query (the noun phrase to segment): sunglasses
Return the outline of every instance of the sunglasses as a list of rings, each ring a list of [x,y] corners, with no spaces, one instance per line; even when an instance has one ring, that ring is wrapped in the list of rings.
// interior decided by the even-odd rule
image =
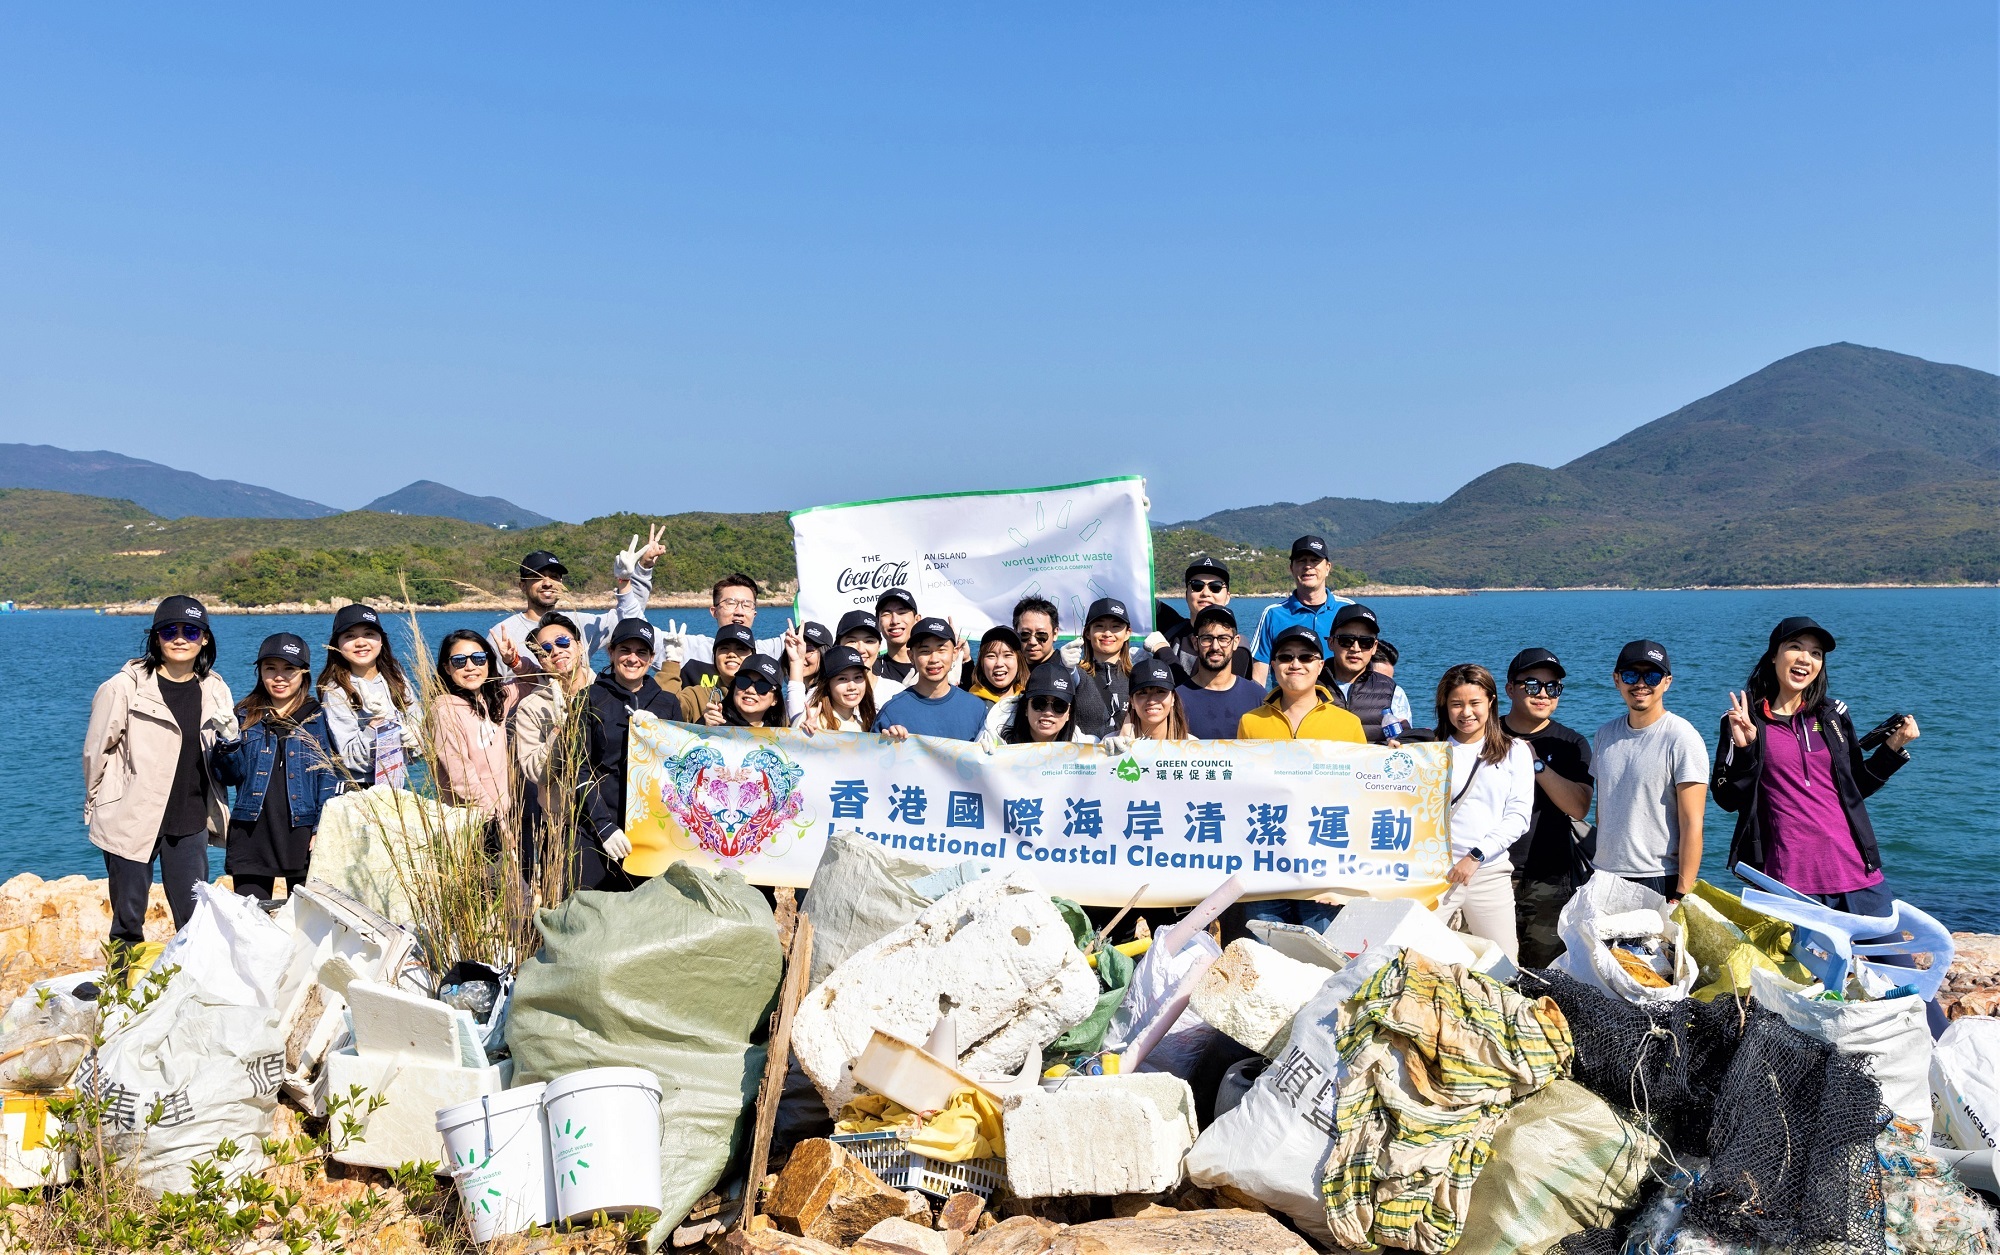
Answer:
[[[1630,669],[1617,672],[1617,680],[1628,686],[1641,686],[1656,687],[1665,676],[1664,672],[1657,670],[1641,671]]]
[[[1536,679],[1524,679],[1516,682],[1527,696],[1540,696],[1559,697],[1565,689],[1561,681],[1543,681]]]
[[[1274,661],[1280,664],[1315,664],[1320,663],[1324,660],[1318,655],[1309,655],[1301,653],[1282,653],[1274,656]]]
[[[1066,712],[1069,704],[1060,698],[1039,696],[1029,700],[1029,708],[1031,712],[1037,713],[1060,714]]]
[[[1339,647],[1366,651],[1373,648],[1378,644],[1375,636],[1345,634],[1337,634],[1332,638]]]
[[[204,629],[198,625],[174,623],[169,623],[156,628],[156,634],[162,642],[175,641],[200,642],[204,635]]]
[[[553,638],[549,638],[539,642],[539,647],[546,651],[570,648],[575,642],[570,636],[560,635]]]
[[[489,654],[484,651],[473,651],[464,653],[455,653],[448,656],[447,661],[450,669],[459,669],[471,666],[485,666],[489,660]]]
[[[1228,586],[1225,582],[1218,580],[1190,580],[1186,586],[1190,591],[1203,591],[1211,593],[1220,593],[1226,591]]]
[[[1045,642],[1053,639],[1053,633],[1046,631],[1037,632],[1027,631],[1022,631],[1018,633],[1024,643],[1036,643]]]
[[[758,676],[739,675],[734,688],[739,692],[748,692],[755,695],[767,695],[775,691],[775,687],[768,681]]]

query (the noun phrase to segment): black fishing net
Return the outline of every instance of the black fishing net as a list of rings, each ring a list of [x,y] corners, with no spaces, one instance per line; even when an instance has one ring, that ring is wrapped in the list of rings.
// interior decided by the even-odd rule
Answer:
[[[1885,1252],[1881,1173],[1874,1142],[1882,1122],[1880,1087],[1859,1059],[1789,1026],[1779,1016],[1760,1008],[1752,1011],[1748,1027],[1717,1093],[1710,1139],[1711,1164],[1690,1190],[1686,1224],[1714,1238],[1772,1244],[1798,1255]]]
[[[1524,996],[1552,998],[1566,1017],[1574,1040],[1573,1079],[1607,1101],[1648,1118],[1653,1132],[1678,1154],[1708,1155],[1718,1091],[1743,1036],[1743,1010],[1734,999],[1722,998],[1706,1004],[1690,999],[1641,1007],[1552,969],[1523,970],[1517,983]]]
[[[1606,1228],[1584,1230],[1566,1237],[1551,1248],[1551,1255],[1621,1255],[1625,1239],[1620,1230]]]

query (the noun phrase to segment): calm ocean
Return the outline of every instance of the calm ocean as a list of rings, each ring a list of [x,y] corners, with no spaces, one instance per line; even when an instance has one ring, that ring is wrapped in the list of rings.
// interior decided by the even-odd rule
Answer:
[[[1811,614],[1840,637],[1830,664],[1834,693],[1846,700],[1861,731],[1896,711],[1916,713],[1923,729],[1911,762],[1870,805],[1893,889],[1956,929],[2000,932],[2000,733],[1985,721],[2000,705],[2000,591],[1982,588],[1765,591],[1553,592],[1381,599],[1373,604],[1403,659],[1397,673],[1424,723],[1437,675],[1454,662],[1477,661],[1499,672],[1518,649],[1534,644],[1554,649],[1571,673],[1557,718],[1587,735],[1622,710],[1607,674],[1620,643],[1647,636],[1669,646],[1676,677],[1667,705],[1690,719],[1712,745],[1728,691],[1741,686],[1775,622],[1788,614]],[[81,612],[0,614],[0,880],[19,872],[105,874],[81,824],[80,744],[94,687],[139,649],[146,620]],[[250,659],[265,634],[298,631],[320,655],[331,616],[229,616],[216,619],[223,675],[240,696],[252,682]],[[1720,865],[1734,819],[1710,806],[1705,876],[1732,885]],[[498,615],[424,614],[421,627],[431,642],[457,626],[485,629]],[[705,631],[714,625],[706,612],[656,611],[654,622],[678,619]],[[776,634],[786,621],[784,610],[764,610],[759,635]],[[1236,608],[1247,625],[1266,601],[1242,598]],[[408,654],[407,619],[395,627],[397,653]]]

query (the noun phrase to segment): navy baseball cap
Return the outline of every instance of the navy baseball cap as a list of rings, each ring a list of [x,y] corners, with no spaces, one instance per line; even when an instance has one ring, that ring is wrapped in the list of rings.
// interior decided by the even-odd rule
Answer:
[[[1274,655],[1280,647],[1289,642],[1296,642],[1310,645],[1316,655],[1324,657],[1324,645],[1315,630],[1310,627],[1302,625],[1295,625],[1280,631],[1272,643],[1272,651]]]
[[[741,687],[747,679],[760,679],[781,693],[783,686],[783,675],[776,660],[766,655],[754,654],[746,660],[734,677],[732,683],[733,687]]]
[[[755,653],[756,643],[754,635],[748,627],[738,624],[720,626],[714,635],[713,644],[718,649],[726,644],[740,646]]]
[[[1666,648],[1658,642],[1643,639],[1627,643],[1621,650],[1614,665],[1613,671],[1621,671],[1627,669],[1643,670],[1656,668],[1664,674],[1671,675],[1671,667]]]
[[[1129,691],[1136,692],[1144,688],[1159,688],[1171,691],[1177,686],[1171,666],[1155,657],[1150,657],[1132,665],[1129,678]]]
[[[1235,632],[1239,626],[1233,612],[1225,606],[1210,606],[1198,611],[1193,620],[1193,627],[1198,631],[1205,626],[1216,624],[1226,627]]]
[[[367,626],[381,632],[380,616],[376,610],[362,603],[354,602],[342,607],[336,612],[328,640],[328,646],[333,646],[345,632],[357,626]]]
[[[152,626],[156,628],[170,622],[187,622],[196,624],[207,630],[208,616],[203,604],[194,597],[185,595],[173,595],[163,599],[157,606],[153,616]]]
[[[956,642],[957,637],[950,624],[944,619],[933,616],[919,619],[910,630],[909,641],[912,646],[919,640],[929,636],[951,642]]]
[[[1507,667],[1507,678],[1510,683],[1523,672],[1536,667],[1545,667],[1552,670],[1559,679],[1566,678],[1566,671],[1554,653],[1544,648],[1527,648],[1517,654]]]
[[[614,627],[607,643],[607,649],[614,648],[625,639],[640,639],[650,648],[655,647],[655,630],[649,622],[643,618],[633,617],[620,620]]]
[[[1065,668],[1046,664],[1035,669],[1030,677],[1023,696],[1024,701],[1039,696],[1057,697],[1066,703],[1073,703],[1076,686]]]
[[[1098,599],[1091,604],[1085,616],[1084,622],[1087,630],[1088,624],[1100,618],[1112,618],[1122,623],[1129,628],[1132,620],[1123,601],[1107,597]]]
[[[1774,652],[1783,641],[1799,635],[1810,634],[1819,638],[1825,653],[1832,653],[1837,646],[1834,636],[1811,618],[1806,616],[1792,616],[1781,620],[1773,630],[1770,639],[1770,649]]]
[[[311,661],[310,649],[301,637],[291,633],[277,633],[267,637],[260,645],[256,658],[256,663],[275,658],[310,671]]]
[[[1292,560],[1303,556],[1329,560],[1329,548],[1324,538],[1314,535],[1305,535],[1293,540],[1289,556]]]
[[[875,612],[878,616],[887,604],[898,602],[914,613],[918,608],[913,595],[905,587],[897,586],[886,590],[879,595],[875,604]]]
[[[522,559],[519,565],[520,579],[539,579],[548,574],[560,579],[567,577],[567,568],[551,551],[539,550],[530,553]]]
[[[828,647],[822,655],[820,676],[830,679],[841,671],[852,668],[866,671],[869,666],[859,651],[849,646],[835,646]]]
[[[1220,579],[1226,586],[1230,581],[1230,574],[1227,567],[1221,563],[1205,557],[1189,565],[1184,572],[1184,584],[1191,582],[1198,576],[1206,575]]]
[[[838,622],[835,634],[836,640],[856,630],[864,630],[880,640],[881,634],[875,614],[857,609],[845,613]]]
[[[1374,612],[1368,607],[1358,602],[1341,606],[1337,611],[1332,622],[1332,630],[1337,631],[1344,625],[1355,622],[1364,623],[1379,636],[1381,630],[1379,622]]]
[[[815,621],[807,621],[799,631],[806,647],[824,650],[835,643],[834,635],[825,625]]]
[[[996,641],[1006,644],[1018,654],[1023,650],[1023,643],[1019,635],[1008,625],[997,625],[985,631],[980,642],[982,654],[986,645]]]

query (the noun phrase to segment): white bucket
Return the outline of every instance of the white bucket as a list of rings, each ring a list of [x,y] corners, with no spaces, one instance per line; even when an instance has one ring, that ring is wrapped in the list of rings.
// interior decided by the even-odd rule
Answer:
[[[555,1177],[556,1217],[565,1220],[585,1218],[599,1212],[617,1216],[645,1208],[658,1209],[661,1203],[660,1110],[662,1090],[654,1074],[643,1068],[605,1067],[578,1071],[547,1083],[544,1100],[549,1152]]]
[[[552,1224],[554,1217],[554,1182],[547,1149],[543,1116],[544,1084],[538,1083],[503,1092],[487,1095],[437,1111],[436,1128],[442,1134],[447,1159],[475,1240],[481,1243],[537,1225]]]

